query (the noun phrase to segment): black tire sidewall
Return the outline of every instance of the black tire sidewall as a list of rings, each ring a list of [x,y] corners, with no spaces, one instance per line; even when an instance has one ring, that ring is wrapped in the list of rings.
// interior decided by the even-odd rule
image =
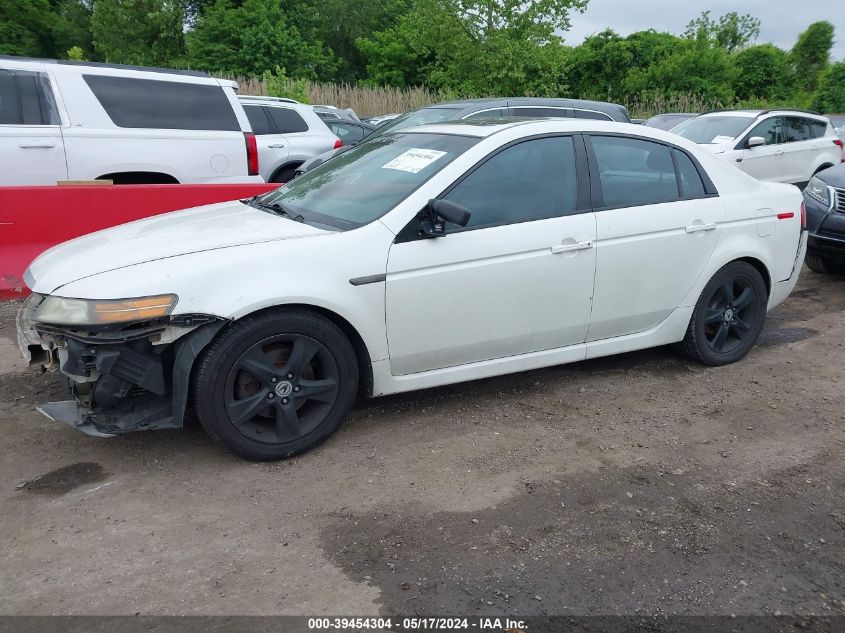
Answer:
[[[743,358],[755,345],[764,326],[766,317],[768,301],[768,294],[764,280],[757,269],[752,265],[745,262],[733,262],[720,269],[707,284],[701,294],[695,308],[691,325],[692,343],[695,347],[696,354],[701,361],[709,365],[717,366],[733,363]],[[709,300],[717,289],[726,278],[745,278],[753,286],[757,303],[757,316],[749,335],[738,348],[727,353],[719,353],[712,349],[706,340],[704,318]]]
[[[251,460],[265,461],[282,459],[305,451],[317,445],[334,432],[343,421],[353,405],[358,385],[358,367],[353,347],[340,329],[326,317],[305,311],[278,311],[244,318],[225,329],[199,360],[194,382],[193,401],[198,418],[208,434],[231,452]],[[245,436],[230,422],[224,402],[226,381],[232,366],[244,351],[259,341],[279,334],[299,334],[313,338],[325,346],[336,362],[339,373],[338,395],[324,421],[306,435],[284,444],[261,443]]]

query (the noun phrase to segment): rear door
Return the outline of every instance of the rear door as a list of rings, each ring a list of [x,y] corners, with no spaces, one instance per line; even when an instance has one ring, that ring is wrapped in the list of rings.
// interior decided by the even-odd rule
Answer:
[[[284,137],[276,133],[275,127],[267,111],[271,109],[260,105],[243,105],[244,108],[256,138],[259,156],[259,167],[263,178],[268,181],[279,166],[283,165],[287,160],[289,151],[288,144]]]
[[[725,206],[696,162],[684,151],[666,144],[625,136],[592,134],[586,137],[591,163],[590,179],[593,192],[597,230],[596,277],[588,342],[641,332],[655,327],[677,308],[701,274],[715,247],[725,218]]]
[[[0,69],[0,185],[51,185],[68,177],[60,118],[50,79],[46,73],[24,70]]]
[[[784,139],[782,160],[784,176],[784,181],[792,183],[806,183],[810,178],[814,170],[817,156],[821,148],[820,140],[814,140],[811,125],[811,121],[804,117],[790,116],[784,116]]]

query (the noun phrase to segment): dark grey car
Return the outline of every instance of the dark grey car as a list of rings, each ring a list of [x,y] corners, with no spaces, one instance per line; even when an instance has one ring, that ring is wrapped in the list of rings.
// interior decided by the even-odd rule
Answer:
[[[404,114],[379,127],[362,140],[369,140],[397,130],[423,124],[455,120],[482,118],[524,117],[534,118],[557,117],[595,119],[630,123],[630,119],[626,108],[620,105],[606,102],[561,98],[510,97],[506,98],[476,99],[437,104]],[[338,150],[333,150],[314,157],[300,166],[296,173],[304,173],[349,148],[345,147]]]

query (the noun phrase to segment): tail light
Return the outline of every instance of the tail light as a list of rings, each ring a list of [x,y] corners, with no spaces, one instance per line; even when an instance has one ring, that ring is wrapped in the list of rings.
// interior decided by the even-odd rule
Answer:
[[[245,132],[244,134],[246,146],[248,170],[248,175],[252,176],[259,175],[259,164],[257,144],[255,135],[250,132]]]
[[[804,202],[802,202],[800,211],[801,217],[801,229],[802,231],[806,229],[807,225],[806,208]]]
[[[836,145],[837,145],[842,153],[841,160],[841,162],[845,162],[845,142],[842,142],[844,141],[840,139],[836,139],[832,142]]]
[[[344,145],[343,141],[339,139],[335,142],[333,149],[339,149],[343,147]]]

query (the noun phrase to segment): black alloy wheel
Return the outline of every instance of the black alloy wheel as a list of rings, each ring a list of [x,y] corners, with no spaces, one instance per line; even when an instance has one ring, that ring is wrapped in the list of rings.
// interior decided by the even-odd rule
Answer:
[[[705,287],[696,305],[685,337],[680,346],[681,351],[693,359],[708,365],[721,365],[736,362],[746,355],[758,339],[765,321],[768,299],[768,294],[765,283],[759,271],[748,262],[738,261],[729,264],[719,270]]]
[[[331,435],[345,419],[355,399],[358,383],[358,365],[353,347],[339,327],[322,315],[302,309],[279,309],[247,316],[224,329],[202,354],[196,365],[192,401],[200,421],[209,436],[235,454],[254,460],[276,460],[309,450]]]

